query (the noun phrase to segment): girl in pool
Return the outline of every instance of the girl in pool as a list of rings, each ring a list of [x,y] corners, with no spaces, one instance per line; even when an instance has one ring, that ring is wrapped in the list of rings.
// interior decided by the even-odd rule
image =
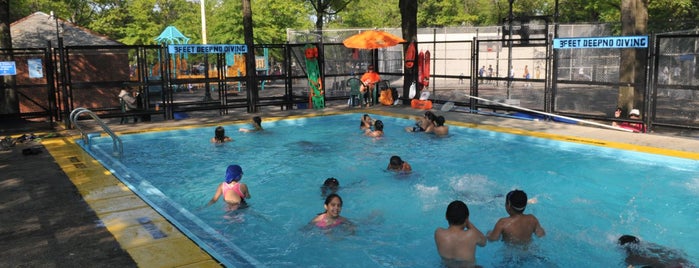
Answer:
[[[242,178],[243,174],[242,168],[238,165],[229,165],[226,172],[225,182],[222,182],[217,189],[215,194],[208,203],[207,206],[214,204],[222,196],[227,205],[227,210],[233,210],[247,206],[245,199],[247,198],[251,198],[247,185],[239,182]]]
[[[333,228],[339,226],[345,226],[350,228],[350,230],[353,230],[353,224],[347,219],[339,215],[342,209],[343,202],[340,196],[336,193],[332,193],[327,196],[324,204],[325,212],[318,214],[310,223],[321,229],[328,229]]]
[[[211,140],[212,143],[223,143],[231,141],[233,141],[231,138],[225,135],[225,130],[222,126],[218,126],[215,130],[215,135]]]
[[[361,119],[360,125],[360,129],[363,130],[371,129],[371,128],[374,123],[373,119],[367,114],[364,114]]]
[[[253,128],[252,129],[242,128],[239,129],[240,132],[255,132],[262,131],[264,130],[261,125],[261,117],[257,116],[253,116],[251,124]]]
[[[374,130],[368,129],[365,130],[365,135],[372,137],[382,137],[384,134],[383,128],[384,126],[382,121],[380,120],[376,120],[374,123]]]

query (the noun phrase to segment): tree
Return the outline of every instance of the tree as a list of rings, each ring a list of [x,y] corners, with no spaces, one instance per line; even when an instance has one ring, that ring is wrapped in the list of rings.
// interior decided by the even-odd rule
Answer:
[[[13,61],[12,50],[12,41],[10,33],[10,0],[0,0],[0,49],[7,49],[8,53],[4,53],[0,54],[0,61]],[[4,83],[0,86],[0,114],[19,114],[19,104],[15,87],[16,82],[15,80],[15,76],[11,75],[3,76]]]
[[[399,0],[399,8],[401,15],[401,28],[403,37],[408,43],[403,46],[404,55],[408,48],[410,42],[417,42],[417,33],[418,23],[417,19],[418,9],[418,0]],[[417,64],[414,64],[412,68],[406,68],[404,74],[404,81],[406,81],[403,86],[403,92],[402,96],[409,96],[409,89],[412,81],[417,81]]]
[[[620,69],[620,83],[634,84],[634,86],[623,86],[619,88],[619,95],[618,106],[626,108],[627,110],[634,109],[642,109],[645,81],[645,67],[647,64],[646,49],[640,49],[629,48],[621,50]],[[648,0],[622,0],[621,11],[622,35],[626,36],[647,35],[648,13]]]
[[[325,21],[330,16],[336,15],[339,12],[346,8],[351,1],[349,0],[308,0],[311,4],[316,12],[316,20],[315,27],[317,32],[322,32]]]

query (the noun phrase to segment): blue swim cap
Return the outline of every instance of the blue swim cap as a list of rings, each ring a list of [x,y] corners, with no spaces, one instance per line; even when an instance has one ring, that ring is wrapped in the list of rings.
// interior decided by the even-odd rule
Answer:
[[[230,183],[233,181],[239,181],[241,178],[243,174],[242,168],[238,165],[229,165],[226,171],[226,174],[225,179],[226,183]]]

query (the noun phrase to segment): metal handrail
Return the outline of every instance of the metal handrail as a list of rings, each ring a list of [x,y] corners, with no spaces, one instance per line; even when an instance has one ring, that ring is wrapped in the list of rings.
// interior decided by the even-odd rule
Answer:
[[[77,124],[79,116],[84,113],[88,114],[93,119],[97,122],[108,135],[112,138],[113,144],[113,150],[116,155],[120,157],[123,155],[123,144],[120,138],[93,112],[86,108],[80,107],[73,110],[70,115],[70,121],[80,132],[83,140],[89,149],[90,143],[90,138],[87,132]]]

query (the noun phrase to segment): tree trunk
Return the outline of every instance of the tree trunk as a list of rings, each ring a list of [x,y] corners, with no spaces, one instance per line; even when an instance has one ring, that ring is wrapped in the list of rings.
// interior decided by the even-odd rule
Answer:
[[[248,107],[248,112],[257,112],[258,91],[257,87],[255,55],[253,33],[253,24],[251,4],[250,0],[242,0],[243,17],[244,35],[245,44],[248,50],[246,56],[246,84]]]
[[[629,86],[620,86],[619,93],[618,106],[624,108],[627,112],[633,109],[643,110],[643,105],[646,82],[646,75],[645,68],[647,65],[647,49],[631,48],[621,49],[620,70],[620,83],[634,84]],[[622,0],[621,12],[622,32],[623,36],[647,35],[648,10],[648,0]]]
[[[408,47],[411,42],[417,42],[417,22],[418,0],[399,0],[399,5],[401,16],[401,21],[402,35],[403,39],[407,40],[407,43],[403,45],[403,51],[405,56]],[[417,73],[418,64],[413,64],[413,68],[406,68],[404,63],[403,65],[405,69],[404,74],[403,99],[407,99],[409,95],[409,88],[413,82],[417,81],[418,71]],[[419,50],[416,43],[416,51],[420,51]],[[404,100],[404,104],[408,104],[410,103]]]
[[[7,115],[14,115],[19,116],[19,103],[16,90],[15,88],[16,84],[15,76],[11,75],[3,76],[3,82],[0,86],[0,114]],[[10,14],[9,10],[10,0],[0,0],[0,48],[5,49],[10,52],[6,54],[0,54],[0,61],[13,61],[12,48],[12,43],[10,31]]]

